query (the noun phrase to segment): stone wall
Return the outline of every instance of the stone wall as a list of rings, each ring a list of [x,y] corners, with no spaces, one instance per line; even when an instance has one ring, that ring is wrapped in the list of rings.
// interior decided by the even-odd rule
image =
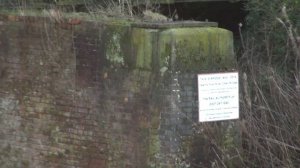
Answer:
[[[74,26],[66,21],[57,23],[47,18],[24,17],[9,15],[1,15],[0,20],[0,158],[0,164],[7,168],[46,167],[61,168],[106,168],[179,167],[183,165],[180,159],[187,153],[182,151],[184,139],[192,135],[192,124],[197,121],[197,101],[196,74],[202,72],[224,70],[234,67],[235,62],[233,51],[232,35],[229,31],[217,28],[150,29],[133,27],[129,22],[118,21],[104,22],[94,22],[82,21]]]

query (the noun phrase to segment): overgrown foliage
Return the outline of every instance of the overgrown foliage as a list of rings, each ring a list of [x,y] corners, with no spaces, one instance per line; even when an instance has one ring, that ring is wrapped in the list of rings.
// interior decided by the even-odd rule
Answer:
[[[137,20],[135,21],[144,20],[157,20],[158,17],[168,18],[158,13],[159,6],[156,2],[148,0],[88,0],[0,0],[0,11],[5,12],[11,13],[13,11],[20,15],[43,16],[56,15],[60,15],[63,17],[79,17],[87,19],[87,18],[91,19],[92,18],[97,19],[101,18],[101,20],[110,19],[114,19]]]
[[[277,18],[283,18],[282,9],[284,5],[290,21],[294,28],[299,29],[300,23],[300,0],[271,0],[273,1],[265,0],[249,0],[246,4],[245,9],[250,12],[247,16],[247,28],[249,31],[248,37],[246,34],[249,44],[251,40],[257,45],[253,46],[258,53],[257,58],[255,58],[252,60],[260,63],[265,64],[276,67],[276,69],[281,70],[281,73],[289,73],[291,70],[290,65],[295,59],[292,54],[290,37],[287,32],[286,27],[279,22]]]
[[[248,32],[244,32],[244,47],[242,55],[239,61],[241,76],[242,93],[241,106],[241,113],[242,117],[240,124],[243,146],[239,153],[242,153],[241,159],[245,167],[266,167],[300,167],[300,122],[299,103],[300,99],[299,80],[299,65],[300,49],[298,33],[300,22],[300,1],[296,0],[276,0],[272,1],[266,0],[251,0],[247,3],[246,8],[249,12],[247,19],[247,24]]]
[[[300,0],[249,0],[246,4],[245,9],[249,12],[247,18],[246,30],[241,33],[241,51],[239,55],[239,65],[241,89],[240,108],[241,117],[237,122],[241,137],[240,138],[241,146],[236,144],[236,149],[235,156],[228,158],[231,153],[220,143],[214,143],[213,149],[219,150],[212,157],[218,158],[210,163],[211,167],[229,167],[234,168],[238,167],[259,168],[280,167],[295,168],[300,166],[300,83],[300,38],[298,34],[300,25]],[[211,132],[203,132],[207,138],[207,141],[213,141],[214,137]],[[234,157],[239,158],[238,164],[231,164]],[[204,127],[198,127],[199,131]],[[193,167],[202,167],[200,165]]]

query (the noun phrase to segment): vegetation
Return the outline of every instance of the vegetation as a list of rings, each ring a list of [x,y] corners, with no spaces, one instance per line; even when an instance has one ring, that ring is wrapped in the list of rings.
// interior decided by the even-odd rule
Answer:
[[[246,31],[241,33],[241,47],[237,49],[239,58],[239,67],[241,78],[241,118],[239,122],[239,126],[241,135],[242,147],[236,149],[235,153],[241,167],[261,168],[276,167],[299,167],[300,163],[300,114],[299,110],[300,94],[300,39],[298,35],[300,24],[300,0],[249,0],[246,4],[245,8],[249,13],[247,17]],[[103,13],[120,16],[128,16],[133,17],[132,3],[126,0],[118,1],[101,1],[104,3],[95,5],[94,1],[84,1],[88,4],[94,4],[85,6],[88,11],[93,14]],[[46,0],[32,0],[27,2],[16,0],[2,0],[0,4],[13,7],[31,5],[38,2],[43,7],[50,5],[55,5],[75,4],[75,0],[66,1]],[[215,146],[219,159],[212,163],[215,167],[232,167],[230,160],[228,151],[222,146]],[[210,132],[204,132],[208,138],[205,140],[214,140]]]
[[[94,0],[23,0],[0,0],[0,10],[3,14],[4,12],[13,13],[22,15],[37,16],[43,16],[58,17],[56,16],[67,18],[73,17],[79,18],[83,18],[87,20],[109,20],[113,19],[114,20],[118,19],[127,20],[133,20],[137,21],[142,20],[147,20],[162,21],[170,19],[158,13],[156,13],[158,9],[155,3],[152,3],[148,0],[100,0],[102,1]]]
[[[300,22],[300,1],[296,0],[276,0],[272,1],[264,0],[252,0],[247,3],[246,7],[249,12],[247,20],[249,31],[244,34],[246,40],[243,43],[243,51],[240,60],[240,68],[243,72],[242,77],[242,87],[243,91],[242,102],[242,118],[241,125],[243,137],[243,163],[248,167],[299,167],[300,163],[300,133],[299,126],[300,122],[299,103],[300,99],[299,90],[299,82],[300,78],[299,73],[300,43],[298,33]]]
[[[247,17],[246,31],[241,32],[241,46],[239,50],[239,69],[241,77],[241,97],[240,101],[241,105],[241,118],[238,122],[242,143],[242,147],[236,149],[235,156],[239,158],[240,162],[238,167],[261,168],[276,167],[288,167],[290,168],[299,167],[300,163],[300,115],[299,111],[300,93],[300,66],[299,62],[300,56],[300,43],[298,34],[300,23],[300,0],[248,0],[245,8],[249,13]],[[215,149],[221,151],[217,157],[219,159],[213,164],[217,167],[233,167],[227,162],[232,158],[228,158],[229,153],[225,150],[223,146],[216,146]]]
[[[216,131],[215,127],[220,127],[224,128],[224,123],[207,124],[195,125],[194,152],[198,157],[198,161],[192,160],[191,167],[238,168],[265,168],[278,167],[295,168],[300,166],[300,115],[299,111],[300,103],[300,37],[298,33],[300,26],[300,0],[250,0],[245,4],[245,8],[248,12],[246,20],[246,26],[240,25],[240,46],[236,48],[238,56],[238,67],[240,74],[241,95],[240,98],[240,120],[237,121],[237,126],[240,136],[238,141],[231,139],[237,137],[216,135]],[[205,151],[200,147],[202,142],[210,147],[211,151]],[[200,161],[199,156],[204,157],[208,163],[205,165]],[[232,144],[240,141],[242,143],[233,145]],[[204,151],[205,156],[201,155]],[[242,27],[246,29],[243,32]],[[230,143],[225,144],[228,140]],[[227,132],[223,130],[222,133]]]

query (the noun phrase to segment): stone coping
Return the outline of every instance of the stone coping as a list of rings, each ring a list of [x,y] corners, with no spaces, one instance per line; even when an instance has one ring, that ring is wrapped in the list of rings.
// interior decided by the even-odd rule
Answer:
[[[133,22],[132,27],[144,28],[155,29],[160,29],[177,28],[181,28],[198,27],[218,27],[218,23],[214,22],[210,22],[194,21],[176,21],[172,22],[142,22],[134,23]]]

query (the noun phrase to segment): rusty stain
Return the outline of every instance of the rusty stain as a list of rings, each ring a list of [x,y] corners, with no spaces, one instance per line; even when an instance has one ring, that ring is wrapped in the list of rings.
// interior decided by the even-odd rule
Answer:
[[[9,21],[18,21],[18,17],[14,15],[8,15],[7,18]]]
[[[72,18],[68,20],[68,24],[73,25],[77,25],[81,24],[81,20],[77,18]]]

